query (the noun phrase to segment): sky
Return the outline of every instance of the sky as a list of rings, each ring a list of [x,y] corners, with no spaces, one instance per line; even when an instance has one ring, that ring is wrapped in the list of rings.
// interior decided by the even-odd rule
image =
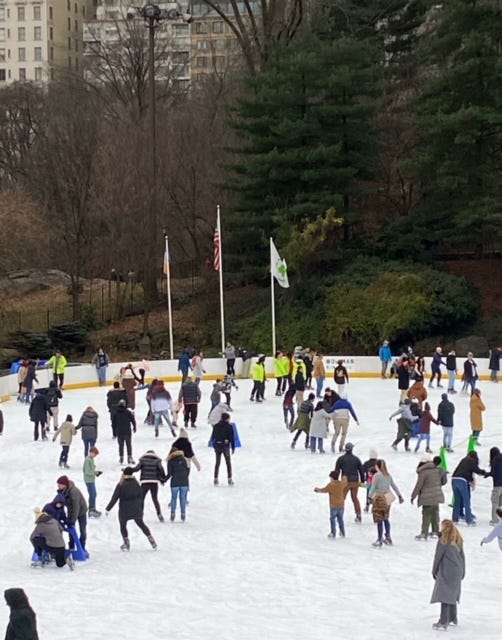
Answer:
[[[399,395],[396,380],[351,380],[347,390],[359,418],[359,427],[352,420],[348,438],[364,463],[372,446],[386,462],[406,502],[391,505],[393,547],[372,548],[377,533],[370,514],[364,513],[362,524],[356,525],[350,496],[345,503],[346,538],[329,539],[328,495],[313,493],[314,486],[325,486],[338,454],[314,455],[304,449],[302,436],[295,450],[290,450],[291,435],[284,427],[280,398],[274,397],[275,383],[269,380],[263,405],[249,402],[251,381],[242,380],[231,401],[242,444],[233,457],[235,486],[228,487],[223,462],[218,488],[213,485],[214,452],[207,445],[211,430],[207,423],[211,382],[202,382],[203,396],[196,428],[189,431],[202,471],[191,470],[187,522],[159,522],[148,496],[144,516],[159,546],[156,552],[132,521],[129,526],[131,552],[121,552],[117,507],[106,517],[103,511],[121,474],[117,446],[112,437],[106,402],[107,387],[64,392],[59,419],[71,412],[76,422],[89,404],[99,412],[98,468],[104,472],[97,480],[99,519],[88,520],[88,562],[78,562],[74,572],[53,567],[32,568],[29,537],[34,525],[34,510],[55,497],[60,445],[51,440],[34,442],[27,407],[14,400],[1,405],[6,425],[0,440],[0,503],[3,513],[0,522],[0,588],[23,587],[37,614],[40,640],[80,640],[84,635],[101,640],[166,638],[215,640],[312,639],[320,640],[365,634],[373,639],[436,637],[431,625],[438,620],[439,606],[429,604],[433,586],[431,568],[436,543],[414,541],[420,530],[421,510],[409,503],[421,454],[392,451],[397,424],[388,417],[396,409]],[[480,478],[472,498],[478,526],[459,525],[464,538],[467,571],[459,607],[459,626],[449,631],[459,640],[475,637],[500,640],[500,586],[502,582],[502,554],[496,542],[480,547],[480,539],[489,533],[491,480]],[[488,448],[502,445],[501,385],[483,381],[480,385],[486,409],[479,450],[482,467],[488,468]],[[146,414],[145,391],[137,392],[138,431],[133,440],[134,459],[152,448],[165,460],[173,438],[165,426],[156,440],[152,428],[142,423]],[[466,453],[469,431],[469,398],[455,395],[454,453],[448,455],[449,472]],[[67,474],[87,496],[82,474],[83,446],[78,434],[71,447]],[[447,484],[440,517],[450,517],[451,486]],[[159,489],[164,516],[169,516],[169,485]],[[437,453],[441,442],[441,428],[432,425],[432,449]],[[442,389],[429,389],[429,400],[435,413]],[[9,609],[0,605],[0,634],[7,625]],[[172,382],[166,386],[175,395],[178,386]]]

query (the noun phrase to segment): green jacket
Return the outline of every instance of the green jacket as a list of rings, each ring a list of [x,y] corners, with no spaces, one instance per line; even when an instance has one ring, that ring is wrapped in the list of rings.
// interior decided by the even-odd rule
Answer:
[[[94,483],[96,476],[96,467],[95,463],[94,458],[89,455],[85,458],[83,466],[83,474],[85,483]]]
[[[255,363],[252,368],[252,379],[253,381],[264,382],[266,378],[265,372],[265,368],[262,364],[256,363]]]
[[[54,355],[47,361],[47,367],[52,368],[55,374],[63,374],[67,365],[67,359],[62,355],[58,356]]]

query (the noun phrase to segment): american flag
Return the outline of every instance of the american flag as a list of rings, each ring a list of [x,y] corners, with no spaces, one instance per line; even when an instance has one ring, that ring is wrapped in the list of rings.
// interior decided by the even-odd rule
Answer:
[[[218,228],[216,228],[214,233],[213,242],[214,253],[213,264],[214,270],[219,271],[220,267],[220,237]]]

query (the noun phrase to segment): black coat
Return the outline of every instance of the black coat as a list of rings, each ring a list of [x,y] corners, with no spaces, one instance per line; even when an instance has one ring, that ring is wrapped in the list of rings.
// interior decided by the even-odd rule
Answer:
[[[497,349],[492,349],[490,352],[489,365],[489,369],[492,371],[499,371],[500,369],[500,360],[502,353],[499,349],[495,348]]]
[[[444,399],[438,404],[438,421],[441,426],[449,427],[453,427],[453,418],[455,411],[455,407],[451,401]]]
[[[116,432],[117,436],[131,436],[131,426],[135,433],[136,431],[136,423],[134,415],[130,410],[122,406],[118,406],[115,413],[115,424]]]
[[[128,399],[127,392],[123,389],[111,389],[107,394],[107,405],[110,412],[113,416],[116,411],[118,407],[120,400],[125,400],[127,408],[128,403]]]
[[[176,441],[173,442],[172,447],[182,451],[185,457],[189,459],[193,458],[195,454],[193,450],[192,445],[188,438],[179,437]]]
[[[47,423],[47,412],[52,416],[52,412],[50,409],[47,397],[43,394],[37,393],[33,399],[30,405],[29,410],[29,417],[32,422],[37,422]]]
[[[182,384],[179,395],[179,400],[181,400],[184,405],[195,404],[199,404],[201,397],[201,392],[199,386],[192,381],[188,380]]]
[[[166,482],[166,477],[161,459],[152,451],[150,451],[141,456],[136,466],[134,467],[134,471],[140,471],[140,483],[153,482]]]
[[[171,487],[189,487],[189,466],[187,461],[183,454],[183,452],[178,450],[169,455],[167,469],[168,470],[167,479],[171,479]]]
[[[398,383],[398,390],[406,390],[409,388],[410,376],[408,367],[406,363],[400,365],[397,369]]]
[[[106,507],[106,511],[110,511],[118,500],[119,503],[119,519],[122,521],[142,519],[143,515],[143,499],[141,487],[134,476],[124,476],[116,486],[115,490],[109,503]]]
[[[49,407],[58,407],[59,401],[63,396],[61,390],[57,387],[53,381],[51,381],[50,386],[46,389],[45,394],[48,400]]]
[[[4,591],[5,600],[11,611],[8,625],[6,631],[5,640],[39,640],[36,622],[36,616],[28,601],[27,597],[23,590],[19,588],[11,588]]]
[[[479,460],[477,455],[475,452],[471,452],[465,457],[461,460],[452,474],[452,478],[463,478],[469,483],[473,481],[473,474],[482,475],[484,476],[486,473],[484,470],[479,468]],[[474,453],[476,455],[471,455]]]
[[[235,444],[233,428],[229,422],[222,420],[213,426],[212,438],[213,444],[222,444],[230,446],[233,452],[235,449]]]
[[[337,478],[345,476],[348,482],[364,482],[365,478],[365,474],[363,466],[360,459],[351,452],[346,452],[337,459],[336,465],[334,470]]]

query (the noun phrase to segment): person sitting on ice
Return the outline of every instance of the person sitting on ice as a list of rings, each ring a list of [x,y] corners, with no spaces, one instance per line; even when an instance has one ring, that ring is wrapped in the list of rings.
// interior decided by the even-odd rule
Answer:
[[[44,554],[49,554],[55,561],[58,568],[68,565],[72,571],[74,567],[74,561],[71,553],[66,557],[65,545],[62,533],[62,527],[59,522],[43,511],[39,509],[35,509],[36,520],[35,528],[30,536],[30,540],[38,557],[42,558]]]
[[[502,550],[502,507],[499,507],[496,511],[497,516],[499,521],[488,535],[481,540],[481,546],[486,543],[489,543],[496,538],[498,539],[499,548]]]
[[[209,413],[208,421],[211,426],[214,426],[219,423],[222,419],[222,415],[225,413],[229,413],[232,411],[227,404],[223,402],[219,402]]]

